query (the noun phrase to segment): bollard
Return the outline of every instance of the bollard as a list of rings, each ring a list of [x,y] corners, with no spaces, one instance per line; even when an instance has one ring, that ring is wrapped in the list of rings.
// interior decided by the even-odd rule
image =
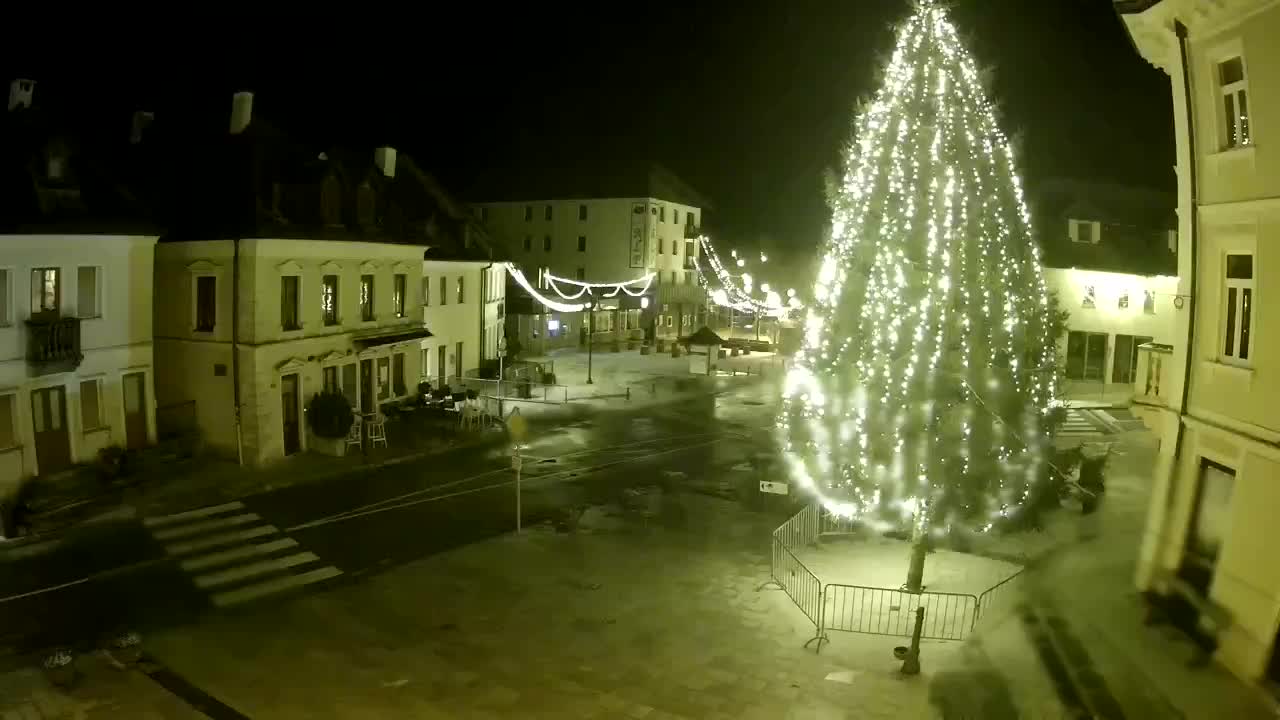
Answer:
[[[631,400],[631,390],[629,385],[628,385],[625,390],[625,396],[627,400]]]
[[[904,675],[915,675],[920,673],[920,665],[919,661],[920,643],[925,610],[922,606],[916,608],[916,615],[914,628],[910,646],[905,654],[900,672]]]

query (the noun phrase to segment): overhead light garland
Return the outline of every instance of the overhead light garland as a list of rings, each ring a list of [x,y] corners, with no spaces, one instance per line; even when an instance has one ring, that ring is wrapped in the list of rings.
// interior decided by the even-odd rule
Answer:
[[[513,264],[507,263],[506,268],[513,279],[533,298],[548,308],[561,312],[578,312],[589,308],[589,303],[565,303],[554,300],[545,296],[529,282],[522,271]]]
[[[933,0],[919,0],[915,13],[900,30],[884,84],[858,121],[843,180],[833,201],[833,224],[814,287],[801,349],[786,380],[778,430],[791,473],[835,515],[860,519],[881,530],[909,522],[917,537],[955,525],[985,531],[1026,503],[1046,472],[1057,392],[1052,310],[1011,149],[980,86],[977,70],[941,6]]]
[[[555,276],[548,272],[542,275],[552,290],[562,298],[568,300],[573,300],[585,295],[594,295],[596,290],[611,290],[611,292],[602,293],[602,297],[609,298],[615,297],[621,292],[633,297],[639,297],[647,293],[655,276],[652,272],[633,280],[610,283],[591,283]],[[558,287],[556,283],[563,283],[577,287],[578,291],[573,294],[566,293]]]

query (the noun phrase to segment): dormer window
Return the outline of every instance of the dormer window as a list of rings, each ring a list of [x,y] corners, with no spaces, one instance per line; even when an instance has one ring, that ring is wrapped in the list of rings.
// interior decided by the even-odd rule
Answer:
[[[1091,221],[1075,220],[1069,221],[1069,236],[1073,242],[1088,244],[1097,244],[1100,238],[1099,227],[1099,223]]]

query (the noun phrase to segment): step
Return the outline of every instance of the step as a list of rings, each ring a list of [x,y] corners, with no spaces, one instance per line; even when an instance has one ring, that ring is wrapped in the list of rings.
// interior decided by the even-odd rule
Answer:
[[[327,566],[303,573],[285,575],[242,587],[213,594],[210,599],[216,607],[226,607],[262,598],[267,596],[328,579],[341,575],[343,571],[331,566]]]
[[[296,547],[298,543],[291,538],[284,537],[279,539],[259,544],[252,544],[211,553],[184,560],[179,564],[182,570],[189,572],[199,571],[261,555],[268,555],[284,549]]]
[[[166,544],[165,549],[169,555],[181,555],[208,550],[228,544],[245,541],[278,533],[278,529],[271,525],[263,525],[247,529],[224,533],[188,541]]]
[[[243,509],[245,506],[239,500],[224,504],[206,507],[168,515],[143,518],[142,523],[148,528],[161,526],[183,521],[192,520]]]
[[[245,565],[238,566],[194,577],[195,585],[203,589],[240,581],[307,563],[316,561],[320,559],[312,552],[302,552],[293,555],[267,559]]]
[[[200,522],[152,531],[152,536],[161,541],[176,539],[200,534],[215,530],[253,523],[261,520],[259,515],[252,513],[244,514]]]

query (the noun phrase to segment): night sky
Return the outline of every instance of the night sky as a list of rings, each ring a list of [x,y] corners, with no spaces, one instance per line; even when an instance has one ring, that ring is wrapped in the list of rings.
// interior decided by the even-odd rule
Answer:
[[[606,9],[604,4],[525,3],[517,13],[487,3],[447,10],[429,7],[412,19],[386,11],[379,17],[316,17],[298,22],[246,21],[238,29],[207,27],[199,40],[192,29],[131,37],[104,32],[76,47],[104,49],[92,62],[42,52],[21,59],[9,73],[34,76],[40,92],[65,94],[68,103],[117,119],[138,107],[166,113],[203,114],[225,127],[232,89],[255,90],[255,110],[291,133],[320,144],[393,144],[455,187],[467,187],[495,168],[529,162],[571,165],[600,157],[623,156],[662,162],[712,199],[714,225],[736,244],[762,243],[774,254],[812,255],[826,218],[821,179],[823,169],[837,167],[840,147],[849,140],[854,102],[873,93],[893,39],[893,25],[910,10],[905,0],[843,0],[775,2],[651,3]],[[1003,128],[1021,141],[1021,161],[1033,191],[1035,177],[1062,176],[1173,188],[1173,142],[1168,78],[1138,57],[1107,0],[953,0],[953,16],[982,66],[991,71]]]

